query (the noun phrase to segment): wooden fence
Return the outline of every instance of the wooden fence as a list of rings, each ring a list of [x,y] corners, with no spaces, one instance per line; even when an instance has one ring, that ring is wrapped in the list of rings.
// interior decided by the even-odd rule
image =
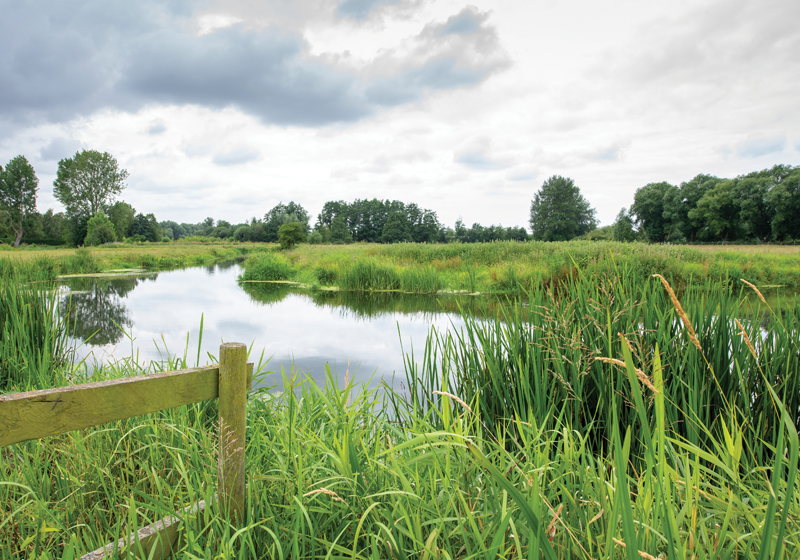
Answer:
[[[252,383],[253,363],[246,363],[247,346],[240,343],[221,344],[218,365],[209,366],[22,393],[0,395],[0,448],[16,443],[46,437],[197,402],[219,398],[218,499],[222,510],[234,524],[244,517],[245,476],[244,469],[246,394]],[[96,560],[113,555],[115,549],[125,555],[131,553],[159,559],[169,557],[177,542],[181,529],[181,518],[169,517],[144,528],[119,541],[85,555],[82,560]],[[200,501],[184,509],[184,516],[202,520],[206,504]]]

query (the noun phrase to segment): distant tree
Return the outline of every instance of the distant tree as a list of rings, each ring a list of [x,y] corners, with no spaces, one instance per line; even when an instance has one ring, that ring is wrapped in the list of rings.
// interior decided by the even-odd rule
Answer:
[[[16,235],[13,247],[19,247],[24,231],[23,223],[28,215],[36,212],[36,198],[38,187],[38,180],[33,168],[24,156],[20,155],[11,160],[3,171],[0,166],[0,206],[5,211],[9,225]]]
[[[108,216],[113,225],[116,237],[119,241],[131,235],[131,229],[135,220],[136,211],[131,205],[123,201],[117,201],[108,208]]]
[[[705,193],[698,202],[697,207],[689,212],[689,217],[695,225],[699,227],[698,237],[702,240],[712,241],[716,240],[723,241],[732,241],[741,239],[743,231],[740,221],[740,212],[741,208],[736,193],[736,180],[726,180],[719,183],[712,189]]]
[[[45,238],[54,239],[63,239],[65,232],[64,216],[62,212],[54,213],[52,209],[48,209],[42,217],[43,233]]]
[[[646,241],[654,243],[660,243],[665,241],[670,229],[670,224],[664,216],[664,201],[666,193],[674,186],[666,182],[650,183],[638,189],[634,196],[634,202],[630,208],[630,213],[634,218],[635,222]]]
[[[582,195],[572,179],[554,175],[546,180],[539,191],[535,194],[531,204],[530,213],[530,224],[534,239],[548,241],[562,241],[572,239],[596,228],[598,222],[595,216],[596,212]]]
[[[353,238],[347,226],[344,216],[340,215],[334,218],[330,227],[330,242],[334,244],[347,244],[352,243]]]
[[[630,242],[636,240],[636,233],[634,230],[634,222],[632,217],[628,213],[626,209],[622,208],[618,214],[612,228],[612,236],[615,241],[626,242]]]
[[[309,213],[299,204],[291,201],[287,204],[279,203],[264,215],[263,226],[263,231],[264,241],[273,242],[278,241],[278,231],[281,225],[293,222],[298,222],[302,224],[304,233],[309,232]]]
[[[772,187],[768,195],[768,201],[773,210],[774,214],[771,225],[772,236],[776,241],[795,240],[800,239],[800,166],[791,173],[779,179],[776,185]]]
[[[291,249],[295,245],[306,241],[307,234],[303,223],[298,221],[292,221],[281,225],[278,231],[278,240],[282,249],[285,250]]]
[[[44,238],[43,217],[39,212],[35,211],[26,215],[23,221],[23,228],[24,230],[23,241],[29,243]]]
[[[134,223],[131,229],[131,237],[135,237],[138,236],[150,242],[158,242],[161,238],[161,230],[155,217],[152,213],[145,215],[140,213],[135,216]]]
[[[110,203],[125,187],[125,181],[129,175],[126,170],[120,168],[116,159],[108,153],[91,150],[82,150],[70,158],[61,159],[58,164],[57,178],[54,182],[54,197],[64,205],[73,231],[73,240],[78,244],[82,243],[85,236],[84,228],[90,218],[99,211],[107,212]]]
[[[383,243],[392,243],[407,242],[412,240],[405,214],[399,211],[392,211],[388,215],[384,225],[380,241]]]
[[[87,222],[87,232],[84,245],[96,246],[104,243],[113,242],[117,240],[113,223],[107,218],[103,212],[98,212]]]

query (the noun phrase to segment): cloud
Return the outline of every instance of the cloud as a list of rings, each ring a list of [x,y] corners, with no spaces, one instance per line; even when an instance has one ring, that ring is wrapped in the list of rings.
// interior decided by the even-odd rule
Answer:
[[[83,143],[74,139],[63,137],[56,137],[51,140],[49,144],[40,150],[40,156],[43,161],[58,161],[65,158],[73,156],[75,153],[84,148]]]
[[[278,25],[255,27],[257,22],[241,22],[238,16],[199,14],[202,3],[186,1],[162,3],[151,0],[128,4],[92,2],[69,6],[57,0],[46,0],[34,5],[21,2],[11,3],[0,22],[0,118],[24,125],[42,121],[62,122],[103,109],[134,111],[151,104],[198,105],[216,110],[232,106],[272,124],[310,126],[357,121],[390,107],[417,101],[430,92],[475,86],[510,63],[486,14],[470,7],[441,23],[428,23],[418,35],[410,37],[401,48],[384,50],[373,60],[350,63],[340,57],[313,54],[300,28]],[[350,0],[338,6],[356,13],[386,5],[414,5],[407,3]]]
[[[239,165],[253,161],[259,158],[259,153],[248,149],[236,149],[226,152],[220,153],[214,156],[213,163],[220,166],[234,166]]]
[[[166,125],[162,120],[158,119],[151,122],[146,131],[147,134],[152,136],[157,135],[164,133],[167,129]]]
[[[589,158],[599,161],[618,161],[622,159],[624,150],[624,146],[620,145],[614,145],[601,149]]]
[[[755,158],[775,153],[782,152],[787,147],[787,139],[783,136],[777,136],[777,137],[757,139],[744,142],[739,145],[736,149],[736,156],[748,158]]]
[[[405,3],[401,0],[345,0],[337,6],[336,11],[338,15],[358,20],[362,20],[366,19],[375,11],[380,8],[388,6],[394,6]]]

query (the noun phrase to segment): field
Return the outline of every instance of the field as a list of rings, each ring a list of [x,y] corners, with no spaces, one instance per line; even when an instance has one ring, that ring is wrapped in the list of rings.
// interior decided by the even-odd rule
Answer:
[[[543,281],[526,284],[523,297],[495,310],[490,320],[465,315],[467,327],[461,332],[431,333],[422,356],[407,356],[408,391],[368,393],[347,383],[347,372],[330,372],[324,388],[287,371],[280,393],[252,392],[248,406],[246,461],[249,486],[246,520],[232,527],[214,507],[206,530],[189,527],[178,558],[353,558],[740,559],[797,558],[800,554],[800,497],[797,478],[800,411],[800,306],[792,299],[775,308],[756,287],[738,280],[744,267],[756,283],[791,278],[795,254],[770,254],[590,243],[541,245],[300,247],[289,253],[263,252],[252,256],[248,269],[301,280],[333,270],[332,285],[353,274],[351,288],[380,289],[381,279],[407,270],[429,269],[443,291],[464,274],[477,273],[476,288],[503,287],[491,275],[513,267]],[[215,490],[216,403],[208,402],[5,448],[0,465],[0,558],[73,558],[201,499],[211,499]],[[46,293],[5,281],[0,326],[17,341],[0,355],[5,373],[16,367],[15,377],[0,380],[18,389],[66,384],[77,373],[60,365],[64,357]],[[126,360],[93,374],[97,380],[195,365],[181,358],[142,367]],[[24,365],[45,362],[50,378]],[[685,275],[694,265],[709,270],[705,276]],[[650,276],[660,262],[665,278]],[[435,266],[459,258],[458,267]]]
[[[46,248],[12,249],[0,244],[0,277],[11,275],[11,269],[16,269],[25,276],[33,279],[52,280],[58,275],[79,274],[90,274],[113,270],[138,269],[166,269],[184,266],[198,265],[223,259],[237,258],[256,250],[264,250],[265,244],[237,243],[188,243],[179,242],[158,244],[116,244],[109,246],[74,249],[75,248]]]
[[[662,274],[680,290],[686,285],[741,286],[740,279],[744,278],[760,286],[780,286],[792,289],[800,288],[800,252],[794,247],[761,247],[759,252],[747,246],[733,250],[707,247],[700,249],[691,247],[601,242],[528,243],[512,242],[482,244],[423,245],[419,244],[326,246],[302,245],[288,252],[272,251],[256,253],[245,262],[244,281],[293,280],[310,286],[333,287],[344,290],[369,291],[393,290],[414,293],[462,292],[471,293],[521,293],[541,285],[550,286],[582,274],[634,274],[644,277],[657,273]]]

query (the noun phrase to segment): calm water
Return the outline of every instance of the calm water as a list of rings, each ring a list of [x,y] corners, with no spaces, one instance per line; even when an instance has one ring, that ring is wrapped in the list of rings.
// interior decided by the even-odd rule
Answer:
[[[249,359],[257,363],[263,350],[265,359],[270,358],[265,370],[276,372],[293,368],[309,374],[319,382],[324,381],[326,363],[342,381],[348,368],[352,380],[365,381],[371,377],[373,387],[383,378],[398,388],[405,377],[401,340],[407,354],[414,349],[420,359],[431,325],[441,330],[463,326],[457,305],[475,305],[474,300],[390,294],[363,295],[331,292],[314,293],[271,284],[237,284],[236,277],[242,271],[236,263],[228,262],[206,267],[191,268],[148,275],[113,278],[79,278],[64,282],[63,310],[71,300],[76,339],[84,343],[78,349],[78,357],[94,364],[135,356],[140,363],[165,359],[167,354],[183,356],[186,351],[188,366],[196,363],[202,315],[203,323],[200,365],[210,362],[207,353],[217,356],[220,342],[243,342],[253,347]],[[279,375],[273,374],[269,383],[277,381]]]

